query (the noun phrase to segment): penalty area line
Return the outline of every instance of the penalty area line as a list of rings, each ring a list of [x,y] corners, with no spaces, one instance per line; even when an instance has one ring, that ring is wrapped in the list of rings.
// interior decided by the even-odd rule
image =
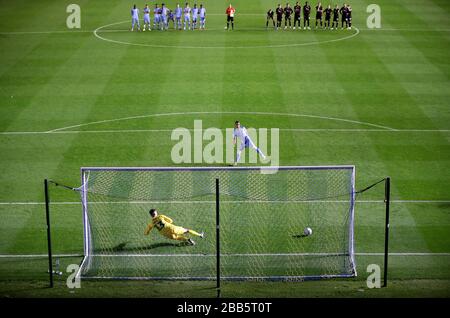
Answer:
[[[121,130],[71,130],[49,131],[22,131],[0,132],[0,135],[42,135],[87,134],[96,134],[125,133],[165,133],[174,131],[177,129],[135,129],[131,130],[127,129]],[[327,132],[358,133],[374,132],[377,133],[381,132],[398,133],[449,133],[450,130],[446,129],[398,129],[394,130],[378,129],[338,129],[316,128],[307,129],[295,128],[276,128],[280,131],[295,132],[322,132],[329,133]],[[191,129],[185,128],[189,131],[194,131],[197,129]]]

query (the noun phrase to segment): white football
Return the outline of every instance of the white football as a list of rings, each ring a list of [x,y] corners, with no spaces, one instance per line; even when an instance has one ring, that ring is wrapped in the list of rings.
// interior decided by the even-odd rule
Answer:
[[[305,236],[309,236],[312,235],[312,229],[310,227],[306,227],[304,230],[304,234]]]

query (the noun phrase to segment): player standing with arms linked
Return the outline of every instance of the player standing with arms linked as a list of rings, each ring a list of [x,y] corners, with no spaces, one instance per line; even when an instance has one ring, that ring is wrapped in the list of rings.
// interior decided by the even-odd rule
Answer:
[[[178,3],[177,3],[175,11],[176,27],[176,29],[181,30],[182,26],[181,17],[182,19],[182,9]]]
[[[194,6],[192,10],[192,30],[196,30],[195,29],[197,26],[197,22],[198,18],[199,10],[197,7],[197,4],[194,4]]]
[[[338,29],[339,21],[339,6],[336,4],[335,8],[333,10],[333,23],[331,29],[332,31],[335,27],[335,29]]]
[[[321,3],[320,1],[316,7],[316,16],[315,27],[317,30],[319,20],[320,22],[320,26],[322,29],[323,25],[323,21],[322,19],[323,13],[323,5],[322,7]]]
[[[190,30],[191,26],[190,16],[191,14],[191,8],[190,8],[188,3],[186,1],[186,5],[184,9],[184,26],[183,30],[186,30],[186,25],[188,26],[188,30]]]
[[[285,9],[284,7],[285,23],[285,29],[287,29],[287,25],[289,21],[289,26],[290,30],[292,27],[291,20],[291,16],[293,11],[289,3],[287,3]]]
[[[161,18],[162,26],[161,30],[167,30],[168,28],[168,9],[165,4],[166,3],[162,3],[161,10]]]
[[[143,10],[144,14],[144,18],[143,31],[147,30],[146,29],[146,25],[149,31],[151,31],[151,26],[150,13],[150,9],[147,4],[146,4]]]
[[[350,5],[347,5],[347,25],[349,30],[351,30],[352,26],[352,9]]]
[[[325,9],[325,28],[329,29],[330,27],[331,14],[333,10],[331,9],[331,5],[327,5],[329,6]]]
[[[135,4],[131,10],[132,22],[132,26],[131,31],[135,30],[134,29],[135,24],[137,24],[137,30],[140,31],[139,16],[139,8],[138,10]]]
[[[340,8],[341,20],[341,29],[345,28],[344,27],[344,23],[346,24],[346,28],[348,26],[347,23],[347,5],[344,3],[342,7]]]
[[[276,29],[280,28],[281,26],[283,14],[284,12],[282,6],[281,8],[281,4],[278,4],[278,7],[276,9],[277,23],[277,27]]]
[[[305,5],[303,6],[304,22],[304,29],[308,28],[310,31],[310,20],[311,6],[307,3],[309,2],[305,2]],[[307,24],[307,28],[306,26]]]
[[[294,7],[294,26],[293,28],[295,31],[297,22],[298,22],[298,28],[301,29],[301,23],[300,19],[301,13],[301,6],[298,1],[297,3],[296,1],[296,5]]]
[[[206,17],[206,8],[202,6],[204,5],[202,4],[200,4],[199,14],[200,16],[200,29],[205,29]]]
[[[155,4],[154,11],[153,9],[154,14],[153,23],[154,29],[159,29],[160,27],[160,16],[158,4]]]
[[[231,4],[230,4],[226,11],[227,17],[227,24],[226,29],[229,30],[229,25],[231,21],[232,30],[234,30],[234,20],[235,12],[236,12],[235,8],[233,8]]]

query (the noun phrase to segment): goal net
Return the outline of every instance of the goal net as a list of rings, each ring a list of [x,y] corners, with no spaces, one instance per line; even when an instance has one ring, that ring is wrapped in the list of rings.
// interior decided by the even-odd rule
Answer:
[[[356,276],[353,243],[354,200],[355,190],[355,166],[319,167],[278,167],[276,173],[263,173],[259,167],[171,168],[82,168],[82,181],[81,194],[83,206],[84,240],[84,258],[78,274],[82,278],[195,280],[215,280],[219,271],[221,280],[299,280]],[[204,238],[190,236],[196,244],[190,245],[163,237],[155,228],[147,235],[143,235],[147,225],[151,220],[148,211],[152,208],[173,219],[175,225],[205,233]],[[303,235],[306,226],[312,229],[312,235]]]

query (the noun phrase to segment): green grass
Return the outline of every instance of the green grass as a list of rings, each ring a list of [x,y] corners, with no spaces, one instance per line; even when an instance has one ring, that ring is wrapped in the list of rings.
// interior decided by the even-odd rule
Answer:
[[[78,1],[82,11],[82,30],[66,30],[66,1],[1,1],[0,15],[0,186],[0,254],[46,254],[45,219],[43,201],[43,179],[48,178],[72,185],[79,185],[81,166],[174,166],[170,154],[175,142],[170,139],[172,129],[179,127],[193,128],[195,118],[203,120],[203,127],[230,128],[237,117],[249,127],[280,128],[280,165],[322,165],[355,164],[357,171],[356,187],[361,188],[388,175],[392,178],[391,252],[450,253],[450,209],[448,187],[450,176],[450,90],[450,35],[450,5],[446,0],[378,1],[382,11],[382,30],[366,30],[367,0],[352,3],[355,30],[321,31],[264,31],[265,11],[277,3],[267,0],[251,1],[237,0],[232,3],[237,8],[236,31],[223,31],[226,1],[203,1],[208,11],[207,30],[203,32],[127,32],[129,15],[133,1]],[[223,296],[231,297],[450,297],[450,255],[390,256],[390,284],[388,288],[370,291],[365,285],[367,264],[383,262],[380,256],[357,256],[358,277],[354,279],[296,283],[224,283]],[[0,258],[0,295],[15,297],[129,297],[140,296],[181,297],[215,297],[214,284],[197,282],[83,282],[80,290],[70,291],[64,284],[66,272],[53,289],[46,289],[46,259]],[[81,211],[80,205],[62,205],[52,210],[53,244],[55,254],[81,254],[83,245]],[[378,253],[383,251],[383,203],[358,202],[356,206],[355,234],[356,252]],[[76,202],[78,195],[68,192],[54,193],[54,200]],[[383,200],[383,188],[362,195],[359,200]],[[92,30],[117,22],[100,30],[97,34],[117,43],[103,41],[93,35]],[[79,263],[80,258],[61,258],[62,264]],[[96,123],[135,116],[141,118]],[[229,112],[260,112],[255,115]],[[116,42],[128,42],[140,45],[125,45]],[[59,132],[43,133],[62,128]],[[166,1],[173,8],[174,1]],[[10,132],[35,132],[15,134]]]

